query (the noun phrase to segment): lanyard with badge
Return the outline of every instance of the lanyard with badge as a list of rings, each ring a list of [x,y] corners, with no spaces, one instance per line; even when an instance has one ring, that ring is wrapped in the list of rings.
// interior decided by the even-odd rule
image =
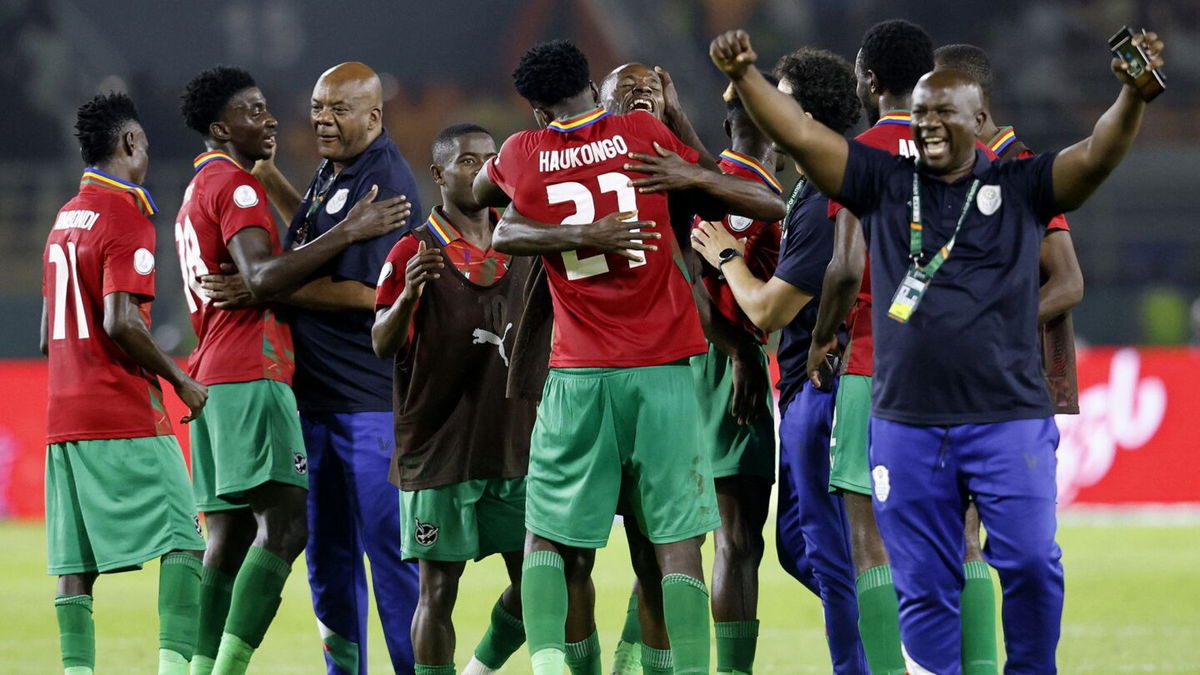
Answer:
[[[311,200],[303,220],[294,237],[292,247],[296,248],[306,243],[315,224],[317,215],[327,196],[336,176],[336,172],[330,170],[327,176],[325,170],[329,160],[327,160],[318,168],[317,177],[308,196]]]
[[[958,234],[970,209],[980,185],[979,179],[974,179],[969,189],[953,233],[945,245],[938,250],[923,267],[919,262],[922,255],[923,228],[921,219],[919,174],[914,168],[912,195],[910,206],[910,265],[893,298],[888,313],[889,317],[901,323],[907,323],[911,316],[915,312],[933,277],[952,252]]]

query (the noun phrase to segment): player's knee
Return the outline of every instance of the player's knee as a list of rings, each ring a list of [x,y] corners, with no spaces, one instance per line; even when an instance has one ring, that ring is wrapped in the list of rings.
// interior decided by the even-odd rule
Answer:
[[[287,513],[266,519],[264,530],[260,534],[258,543],[268,550],[289,561],[294,559],[304,550],[308,537],[308,528],[306,514]]]
[[[586,549],[563,549],[562,554],[564,561],[564,571],[568,584],[580,583],[590,579],[594,563],[594,552]]]
[[[457,597],[459,585],[457,576],[450,574],[427,574],[422,576],[419,591],[420,602],[429,613],[435,616],[444,616],[448,617],[451,613]]]

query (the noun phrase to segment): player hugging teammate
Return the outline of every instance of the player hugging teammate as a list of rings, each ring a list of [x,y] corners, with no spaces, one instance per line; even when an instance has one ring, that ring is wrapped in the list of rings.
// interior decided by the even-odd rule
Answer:
[[[1032,154],[990,116],[991,68],[980,49],[958,44],[935,53],[924,30],[893,20],[869,29],[854,63],[808,47],[783,57],[773,78],[759,71],[748,34],[736,30],[714,39],[709,56],[730,81],[724,100],[730,148],[714,158],[703,146],[665,69],[626,63],[594,85],[586,57],[568,41],[541,42],[523,54],[512,78],[541,128],[512,134],[501,146],[477,124],[452,124],[432,139],[430,172],[442,199],[420,224],[410,218],[411,171],[383,129],[381,83],[366,65],[350,61],[327,71],[314,88],[312,120],[323,162],[302,199],[273,163],[276,123],[256,82],[241,68],[215,67],[192,78],[182,99],[184,120],[205,142],[174,227],[197,346],[184,373],[149,337],[149,306],[154,297],[154,202],[144,188],[149,144],[128,96],[100,95],[78,109],[76,129],[85,165],[78,195],[58,212],[44,251],[42,346],[51,363],[46,483],[49,571],[60,578],[55,603],[65,673],[90,675],[95,665],[92,590],[96,577],[161,558],[159,675],[243,674],[277,611],[292,562],[306,546],[328,673],[366,673],[364,551],[370,556],[394,669],[426,675],[455,674],[454,608],[466,562],[500,553],[508,576],[465,674],[493,674],[526,642],[535,675],[602,673],[591,569],[621,514],[636,580],[613,672],[709,673],[714,619],[718,674],[752,674],[759,629],[757,580],[776,458],[765,337],[780,329],[779,561],[823,600],[834,673],[995,673],[991,565],[1000,575],[1008,672],[1054,672],[1064,580],[1055,536],[1055,411],[1071,410],[1071,365],[1042,360],[1069,345],[1069,310],[1083,288],[1062,212],[1079,207],[1124,157],[1146,108],[1123,60],[1112,61],[1122,91],[1086,140],[1056,153]],[[192,489],[162,401],[161,376],[191,409]],[[774,148],[789,154],[800,175],[784,207]],[[716,532],[711,598],[699,546],[708,532]],[[1162,43],[1153,32],[1135,38],[1158,69]],[[294,224],[285,251],[267,198]],[[860,116],[859,101],[874,125],[855,140],[845,138]],[[293,393],[294,353],[302,357],[300,397]],[[356,377],[329,370],[342,358]],[[417,560],[419,599],[408,583]],[[196,509],[206,515],[207,548]]]

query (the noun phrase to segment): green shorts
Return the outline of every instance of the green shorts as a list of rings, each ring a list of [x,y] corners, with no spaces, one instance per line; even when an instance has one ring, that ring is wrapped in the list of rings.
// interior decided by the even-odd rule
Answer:
[[[729,412],[733,391],[732,360],[710,343],[708,353],[695,356],[691,360],[701,415],[701,442],[709,445],[713,479],[739,475],[757,477],[773,482],[775,477],[776,451],[773,394],[768,378],[760,411],[750,425],[739,425]],[[764,369],[768,363],[765,348],[759,348]]]
[[[438,561],[456,561],[479,560],[494,553],[521,552],[526,534],[524,520],[526,492],[524,477],[510,479],[480,479],[414,491],[401,491],[401,543],[403,560],[420,559]]]
[[[525,521],[528,531],[558,543],[585,548],[598,548],[606,545],[624,480],[629,487],[625,495],[631,512],[642,532],[655,544],[681,541],[716,529],[720,524],[708,451],[700,442],[700,419],[691,368],[683,363],[648,367],[550,369],[531,440]]]
[[[244,492],[272,480],[308,489],[307,458],[294,395],[288,384],[274,380],[261,379],[247,382],[209,385],[207,404],[199,416],[190,424],[193,483],[196,508],[203,512],[227,510],[247,506]]]
[[[829,486],[831,491],[843,490],[864,495],[872,495],[872,489],[868,457],[868,426],[871,398],[871,377],[847,374],[842,376],[836,396],[830,446],[830,471]]]
[[[174,434],[126,439],[71,441],[47,446],[45,486],[48,573],[54,575],[120,571],[139,568],[146,562],[175,550],[204,550],[205,544],[190,493],[187,469]]]

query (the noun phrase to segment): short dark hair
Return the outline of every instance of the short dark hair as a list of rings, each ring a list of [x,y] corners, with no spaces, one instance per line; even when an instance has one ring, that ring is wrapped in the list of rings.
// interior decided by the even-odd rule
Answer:
[[[882,21],[869,29],[864,36],[861,47],[862,67],[875,73],[883,89],[893,94],[906,94],[912,91],[920,77],[934,68],[933,44],[931,38],[920,26],[904,20]]]
[[[256,86],[256,82],[246,70],[236,67],[219,65],[202,72],[193,78],[187,85],[181,97],[180,110],[188,127],[204,135],[209,133],[208,129],[211,124],[219,120],[225,107],[231,98],[244,89]]]
[[[462,136],[473,133],[479,133],[491,136],[490,132],[478,125],[471,123],[462,123],[449,126],[441,130],[432,141],[431,150],[432,161],[436,164],[443,165],[443,156],[450,151],[453,142]]]
[[[984,50],[976,46],[968,44],[953,44],[940,47],[935,50],[935,62],[947,68],[963,72],[975,79],[982,91],[985,102],[990,101],[993,84],[993,78],[990,60]]]
[[[841,57],[827,50],[808,47],[804,47],[781,58],[776,66],[775,71],[779,78],[788,81],[793,91],[792,95],[807,112],[811,113],[816,120],[838,133],[843,134],[857,123],[861,115],[861,105],[856,94],[856,80],[851,64]]]
[[[120,136],[126,124],[132,121],[140,124],[135,106],[131,98],[125,93],[111,92],[96,95],[77,109],[75,128],[75,135],[80,144],[81,156],[86,165],[93,166],[112,157],[116,150]]]
[[[586,56],[570,41],[554,40],[537,44],[525,52],[512,74],[515,86],[520,95],[534,105],[549,106],[576,95],[586,89],[590,81],[589,66]]]

